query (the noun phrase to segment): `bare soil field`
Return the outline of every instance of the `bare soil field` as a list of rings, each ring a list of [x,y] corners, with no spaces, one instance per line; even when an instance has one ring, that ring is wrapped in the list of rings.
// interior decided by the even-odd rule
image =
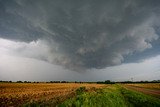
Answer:
[[[145,94],[151,95],[155,97],[160,98],[160,84],[158,83],[149,83],[145,84],[125,84],[124,86],[129,89],[134,90],[141,92]]]

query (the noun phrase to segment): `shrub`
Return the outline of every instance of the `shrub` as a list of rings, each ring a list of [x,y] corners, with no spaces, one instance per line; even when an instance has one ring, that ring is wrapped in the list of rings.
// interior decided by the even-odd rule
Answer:
[[[76,94],[79,95],[83,93],[86,89],[86,87],[81,87],[76,90]]]

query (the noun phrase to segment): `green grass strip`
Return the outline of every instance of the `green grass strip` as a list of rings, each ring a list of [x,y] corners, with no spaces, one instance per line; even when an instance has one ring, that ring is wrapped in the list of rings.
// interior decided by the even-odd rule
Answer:
[[[124,88],[119,85],[113,85],[111,86],[103,89],[99,89],[93,92],[89,92],[77,91],[79,92],[77,96],[75,98],[69,99],[64,102],[63,103],[58,105],[58,107],[160,107],[160,100],[150,96],[143,94],[139,92],[132,91]]]

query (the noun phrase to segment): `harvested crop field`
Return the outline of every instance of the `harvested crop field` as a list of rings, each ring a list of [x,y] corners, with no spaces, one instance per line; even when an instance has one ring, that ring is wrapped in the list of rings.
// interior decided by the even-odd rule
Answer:
[[[87,84],[69,83],[0,83],[0,103],[1,107],[13,106],[15,107],[19,106],[24,105],[31,102],[42,103],[43,101],[43,104],[47,105],[46,103],[52,104],[53,106],[67,99],[68,98],[75,96],[75,90],[79,88],[80,87],[86,87],[86,88],[88,91],[93,89],[96,88],[101,88],[107,85],[95,84]]]

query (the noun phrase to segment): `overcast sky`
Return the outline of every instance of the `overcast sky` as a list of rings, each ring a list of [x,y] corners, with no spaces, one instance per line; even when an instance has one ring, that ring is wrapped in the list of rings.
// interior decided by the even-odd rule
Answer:
[[[15,81],[19,80],[38,81],[62,80],[73,81],[99,81],[106,80],[121,81],[134,79],[135,80],[153,80],[160,79],[160,0],[0,0],[0,80],[11,80]]]

